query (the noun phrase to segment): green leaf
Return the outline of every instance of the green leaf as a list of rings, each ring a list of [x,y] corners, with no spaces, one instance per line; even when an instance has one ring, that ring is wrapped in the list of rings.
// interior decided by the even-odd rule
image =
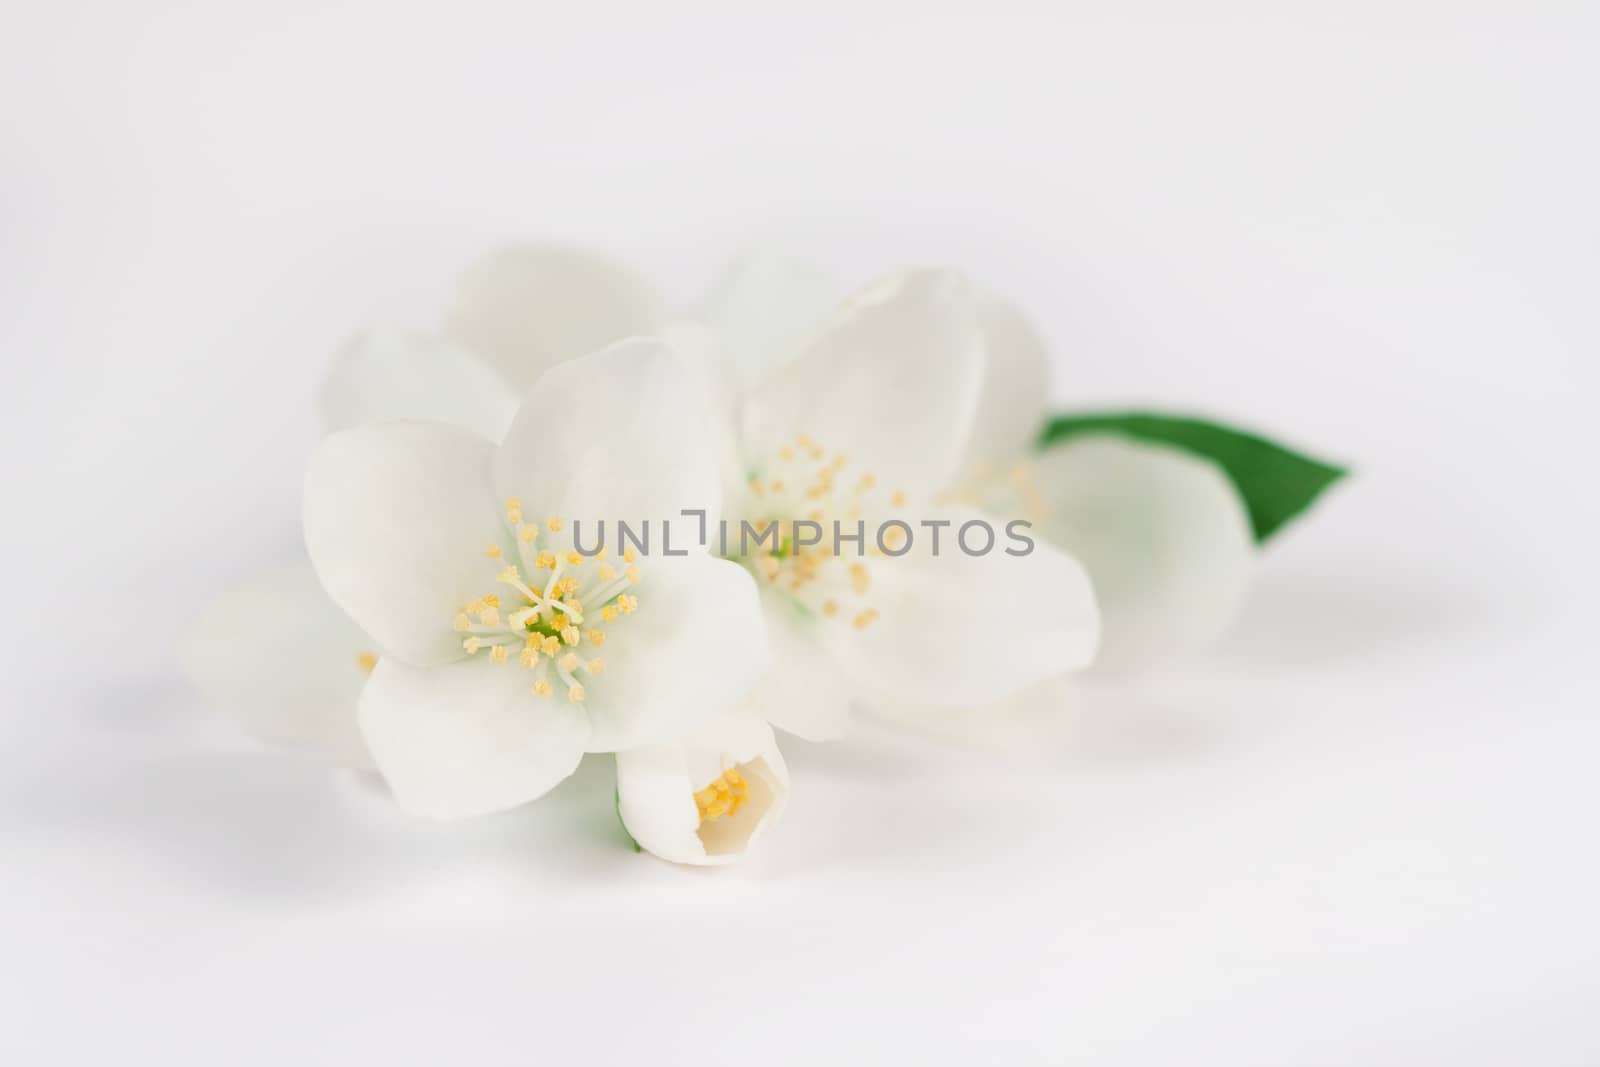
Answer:
[[[1317,460],[1257,435],[1197,418],[1134,412],[1061,415],[1047,420],[1037,446],[1045,448],[1085,434],[1108,433],[1182,449],[1217,463],[1230,477],[1246,504],[1257,544],[1265,543],[1290,521],[1307,509],[1327,488],[1349,473],[1348,469]]]
[[[643,852],[642,848],[629,832],[622,818],[620,810],[620,788],[614,788],[614,802],[619,826],[630,845],[636,853]]]

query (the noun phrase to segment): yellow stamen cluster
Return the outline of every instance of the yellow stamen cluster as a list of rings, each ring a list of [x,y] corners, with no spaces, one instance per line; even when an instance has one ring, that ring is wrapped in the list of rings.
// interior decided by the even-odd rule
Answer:
[[[376,654],[370,651],[360,651],[355,658],[356,665],[360,671],[366,674],[370,674],[375,668],[379,659]]]
[[[502,666],[513,661],[532,673],[531,692],[543,698],[553,693],[558,680],[570,702],[584,703],[588,693],[578,674],[599,675],[605,670],[604,660],[594,653],[608,640],[606,632],[597,628],[583,629],[587,616],[596,612],[609,622],[638,610],[639,598],[625,590],[642,580],[634,549],[623,554],[628,564],[624,571],[599,561],[606,556],[603,550],[588,558],[566,545],[550,545],[536,553],[531,546],[547,532],[558,535],[567,525],[560,516],[549,516],[541,523],[525,522],[521,501],[514,497],[505,501],[505,515],[516,536],[505,542],[488,545],[483,554],[499,565],[494,581],[512,590],[503,611],[499,594],[488,594],[460,607],[453,615],[452,628],[462,636],[462,649],[470,657],[486,650],[489,663]]]
[[[701,824],[713,821],[719,818],[736,813],[748,797],[748,784],[736,769],[730,769],[722,774],[703,789],[694,794]]]
[[[849,462],[846,456],[830,452],[803,434],[779,447],[767,481],[752,477],[749,488],[774,514],[801,514],[821,528],[821,543],[802,547],[796,544],[795,526],[785,518],[775,523],[780,541],[775,549],[765,544],[746,562],[757,576],[785,590],[827,619],[841,615],[840,596],[847,594],[857,599],[857,608],[849,615],[857,628],[864,628],[879,617],[876,610],[859,603],[872,587],[871,568],[865,559],[833,564],[846,547],[835,552],[833,523],[839,521],[842,534],[855,535],[855,526],[879,491],[879,479],[870,471],[846,479]],[[874,558],[886,554],[875,544],[875,531],[869,526],[863,528],[864,540],[859,550]],[[888,527],[883,538],[890,550],[900,548],[905,534],[899,527]],[[907,503],[906,493],[896,491],[891,498],[895,508]],[[751,525],[763,532],[773,520],[758,517]]]

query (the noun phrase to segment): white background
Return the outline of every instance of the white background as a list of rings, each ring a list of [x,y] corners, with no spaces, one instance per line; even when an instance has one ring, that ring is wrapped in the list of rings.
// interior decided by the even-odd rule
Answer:
[[[749,5],[592,5],[5,1],[0,17],[0,343],[3,734],[0,738],[0,1050],[15,1064],[958,1062],[1275,1065],[1596,1064],[1597,862],[1595,359],[1600,347],[1600,57],[1596,22],[1573,3],[1340,3],[1319,14],[1281,4],[974,4],[966,15],[927,3],[776,15]],[[183,624],[223,584],[295,549],[299,474],[315,433],[310,396],[326,353],[359,325],[432,323],[456,270],[487,245],[513,238],[582,239],[633,260],[687,302],[749,238],[772,239],[853,280],[902,263],[956,264],[1028,308],[1057,353],[1060,405],[1152,404],[1231,417],[1357,467],[1358,475],[1267,551],[1247,614],[1220,648],[1156,676],[1066,688],[1059,713],[974,752],[872,730],[839,747],[789,746],[795,793],[780,832],[738,869],[684,872],[622,848],[603,764],[526,811],[464,825],[407,822],[375,786],[244,739],[185,690],[171,652]]]

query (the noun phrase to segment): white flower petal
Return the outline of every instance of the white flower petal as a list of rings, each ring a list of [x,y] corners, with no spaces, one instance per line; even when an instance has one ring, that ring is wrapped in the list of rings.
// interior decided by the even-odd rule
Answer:
[[[1037,532],[1078,557],[1089,570],[1101,607],[1105,632],[1098,666],[1123,668],[1191,650],[1220,634],[1233,620],[1243,600],[1256,555],[1243,501],[1225,474],[1212,463],[1176,449],[1109,436],[1082,437],[1044,451],[1034,461],[1034,480],[1047,502],[1049,516]]]
[[[964,464],[967,469],[1005,464],[1030,451],[1043,423],[1049,399],[1049,357],[1040,339],[1016,307],[982,291],[976,298],[987,358],[983,389]]]
[[[628,831],[643,848],[668,861],[698,865],[729,864],[747,851],[778,820],[787,800],[790,778],[770,727],[758,716],[746,712],[728,715],[681,742],[617,754],[618,810]],[[739,772],[749,792],[737,811],[702,824],[694,796],[731,768]]]
[[[531,517],[559,516],[586,524],[625,521],[636,531],[646,519],[658,531],[663,520],[674,519],[674,533],[698,531],[698,521],[680,518],[681,509],[704,509],[709,530],[720,517],[721,483],[712,415],[696,372],[666,343],[642,338],[625,341],[549,370],[530,391],[494,459],[495,483],[502,496],[518,496]]]
[[[237,716],[245,727],[259,736],[317,750],[344,765],[365,768],[372,765],[355,719],[357,700],[372,664],[362,658],[376,650],[372,642],[325,594],[308,562],[300,561],[267,569],[227,589],[209,604],[183,637],[178,654],[188,677],[208,700]]]
[[[538,798],[572,773],[581,759],[589,727],[581,707],[557,698],[542,698],[532,694],[526,673],[513,665],[495,666],[482,659],[422,669],[385,658],[378,664],[360,698],[360,724],[374,759],[402,807],[414,814],[438,818],[466,817],[508,809]]]
[[[753,391],[743,411],[742,428],[746,458],[758,464],[803,434],[833,453],[848,456],[851,472],[871,472],[882,486],[915,494],[937,491],[950,484],[966,446],[981,387],[985,357],[974,304],[966,282],[947,272],[913,271],[876,284],[849,302],[833,325]]]
[[[613,623],[597,623],[592,615],[587,626],[603,625],[609,637],[603,649],[604,673],[586,685],[592,733],[588,748],[600,752],[637,748],[695,729],[735,708],[768,667],[768,646],[754,579],[736,564],[695,553],[683,558],[654,556],[640,559],[641,581],[628,592],[637,594],[639,609]]]
[[[844,294],[835,282],[818,271],[769,247],[753,248],[740,257],[715,286],[705,308],[705,319],[720,332],[725,341],[719,352],[723,375],[736,395],[744,395],[799,353],[808,339],[825,325]]]
[[[447,330],[475,351],[483,354],[519,393],[528,389],[549,368],[624,338],[650,332],[663,318],[661,305],[651,288],[628,268],[590,251],[565,246],[523,245],[496,250],[468,268],[461,281],[454,308],[447,319]]]
[[[852,721],[852,687],[818,639],[817,627],[829,624],[815,618],[803,618],[793,600],[781,594],[767,593],[762,599],[771,649],[772,667],[751,692],[750,702],[764,718],[778,728],[812,742],[835,740],[848,734]]]
[[[383,653],[422,666],[447,662],[463,655],[452,621],[463,605],[493,590],[497,564],[484,556],[487,545],[507,542],[499,505],[489,483],[491,444],[463,430],[426,423],[390,423],[362,426],[328,436],[314,454],[306,479],[303,516],[307,547],[320,580],[331,597],[376,641]]]
[[[918,527],[910,550],[903,556],[873,561],[871,587],[865,601],[880,617],[863,629],[837,624],[820,631],[843,669],[873,701],[949,707],[989,703],[1056,674],[1083,668],[1093,659],[1099,636],[1098,612],[1087,574],[1073,558],[1039,540],[1027,555],[1011,556],[1004,524],[973,512],[953,509],[923,518],[947,520],[952,524],[941,532],[938,556],[931,555],[931,537]],[[995,548],[976,557],[960,551],[957,537],[966,522],[988,523],[995,530]],[[975,550],[987,539],[975,525],[968,541]]]
[[[360,334],[336,354],[324,379],[320,399],[324,431],[333,432],[365,423],[410,420],[444,423],[468,430],[495,442],[502,437],[517,407],[517,395],[486,362],[447,338],[383,329]]]

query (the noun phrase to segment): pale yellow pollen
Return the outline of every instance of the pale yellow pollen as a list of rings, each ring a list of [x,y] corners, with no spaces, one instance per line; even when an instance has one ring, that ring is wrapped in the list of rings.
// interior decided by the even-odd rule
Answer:
[[[514,526],[520,525],[522,521],[521,501],[518,497],[513,496],[507,498],[505,502],[505,508],[509,522]]]
[[[569,550],[566,555],[566,562],[570,565],[578,566],[582,564],[584,560],[583,556],[575,550]]]
[[[593,557],[597,562],[606,560],[610,552],[602,545],[597,550]]]
[[[592,629],[587,632],[587,637],[590,642],[597,647],[603,646],[606,639],[606,632],[596,629]]]
[[[470,617],[465,613],[456,614],[453,624],[454,629],[459,632],[463,632],[469,629],[471,625]]]
[[[505,664],[508,660],[509,656],[508,649],[502,645],[495,645],[490,651],[490,661],[495,664]]]
[[[543,697],[548,697],[551,692],[551,687],[549,683],[546,679],[541,678],[534,682],[531,688],[536,695]]]
[[[518,567],[513,564],[507,566],[496,575],[496,582],[507,583],[520,581],[520,573]],[[487,597],[484,602],[487,603]]]
[[[519,661],[525,668],[531,668],[535,666],[539,658],[538,650],[532,646],[528,646],[521,650],[519,654]]]
[[[865,564],[858,562],[851,565],[850,570],[850,575],[853,591],[858,594],[864,594],[870,586],[870,573]]]
[[[596,658],[589,661],[587,665],[587,670],[592,674],[598,674],[603,673],[605,666],[603,658]]]
[[[497,608],[493,606],[487,606],[479,614],[479,618],[481,623],[486,626],[498,626],[500,619],[499,613]]]
[[[608,582],[614,579],[617,575],[615,568],[608,564],[604,564],[599,567],[597,572],[599,580],[603,582]]]
[[[853,620],[853,624],[856,629],[861,630],[866,628],[879,618],[878,610],[869,608],[857,614]]]
[[[693,795],[702,824],[737,812],[748,796],[748,785],[736,769],[730,769]]]
[[[858,484],[860,489],[864,491],[874,489],[877,483],[875,476],[870,473],[863,475]]]
[[[781,480],[774,480],[771,484],[770,488],[775,493],[781,493],[785,491],[785,483]]]
[[[781,570],[781,565],[777,559],[769,555],[758,556],[758,565],[762,572],[763,576],[769,580],[776,580]]]
[[[908,498],[906,492],[897,490],[892,494],[890,504],[894,507],[903,507],[907,504]]]
[[[482,647],[483,643],[479,637],[475,636],[471,636],[463,640],[463,649],[470,655],[474,654]]]
[[[581,588],[581,584],[577,578],[569,576],[561,580],[558,584],[558,588],[563,597],[565,603]]]
[[[801,434],[796,439],[796,445],[801,448],[810,448],[813,444],[812,440],[805,434]]]
[[[545,655],[553,658],[559,651],[561,647],[560,641],[554,636],[547,636],[542,639],[541,648]]]
[[[364,673],[371,673],[376,666],[379,658],[373,653],[369,651],[361,651],[355,658],[356,666]]]
[[[561,638],[569,646],[578,644],[580,640],[580,633],[577,627],[568,625],[561,630]]]
[[[832,617],[837,615],[839,611],[839,605],[834,599],[829,599],[824,601],[821,607],[824,615],[828,617]]]
[[[580,661],[579,657],[574,653],[567,653],[558,661],[561,669],[570,672],[576,670],[579,665]]]
[[[641,580],[641,576],[640,568],[635,565],[631,565],[625,571],[630,582],[637,583]]]
[[[552,516],[546,519],[546,526],[552,533],[560,531],[563,527],[563,519],[557,516]]]
[[[754,494],[759,496],[764,494],[764,489],[762,481],[758,478],[752,477],[749,482],[750,489]]]
[[[556,558],[553,553],[546,551],[542,551],[536,558],[534,565],[536,569],[545,570],[550,570],[554,568],[556,564]]]
[[[624,614],[630,614],[637,610],[638,604],[638,598],[631,595],[624,594],[618,597],[617,603]]]
[[[569,687],[568,694],[569,701],[573,703],[583,703],[586,696],[586,692],[583,684],[574,684]]]
[[[538,532],[538,527],[532,524],[527,524],[520,527],[518,533],[519,539],[525,544],[531,543],[537,538]]]
[[[485,550],[485,555],[490,558],[498,558],[502,555],[502,550],[500,546],[496,544],[489,544]]]
[[[638,554],[636,550],[631,546],[624,551],[623,556],[624,562],[630,564],[637,562]]]
[[[796,454],[794,448],[786,445],[779,449],[779,458],[785,461],[790,461],[794,460]]]
[[[619,617],[619,609],[614,605],[609,604],[602,608],[602,618],[608,622],[613,622]]]

